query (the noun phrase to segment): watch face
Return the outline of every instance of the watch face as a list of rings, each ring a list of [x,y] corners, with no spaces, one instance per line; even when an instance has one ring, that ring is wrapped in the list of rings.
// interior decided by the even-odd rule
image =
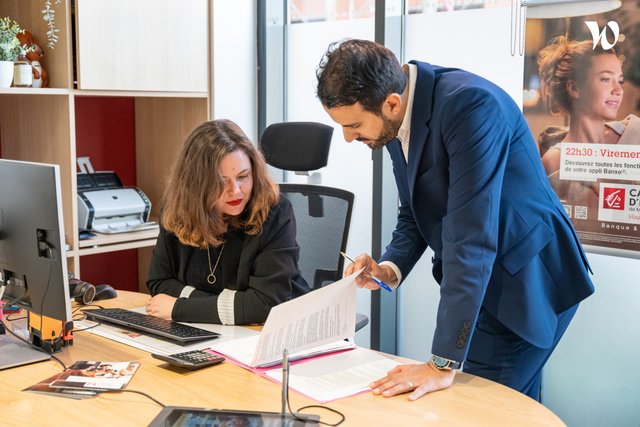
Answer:
[[[433,355],[432,360],[437,369],[443,369],[449,367],[449,366],[451,362],[448,360],[438,356]]]

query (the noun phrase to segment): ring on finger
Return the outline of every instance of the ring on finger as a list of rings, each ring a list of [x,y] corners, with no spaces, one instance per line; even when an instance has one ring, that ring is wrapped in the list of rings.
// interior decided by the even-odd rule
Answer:
[[[412,390],[415,388],[411,381],[407,381],[408,385],[409,385],[409,389]]]

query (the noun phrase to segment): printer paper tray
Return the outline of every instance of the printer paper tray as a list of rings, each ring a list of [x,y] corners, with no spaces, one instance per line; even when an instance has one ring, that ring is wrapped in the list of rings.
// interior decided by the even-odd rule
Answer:
[[[108,228],[108,227],[97,229],[90,230],[97,233],[106,234],[115,234],[131,232],[147,230],[152,229],[158,229],[158,225],[157,222],[147,222],[131,227]]]

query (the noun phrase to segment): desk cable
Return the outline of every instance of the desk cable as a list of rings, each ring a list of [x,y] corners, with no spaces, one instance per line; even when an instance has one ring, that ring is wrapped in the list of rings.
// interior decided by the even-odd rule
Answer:
[[[30,341],[26,340],[14,332],[10,327],[4,328],[15,337],[23,342],[27,344],[31,347],[37,350],[47,354],[62,366],[63,371],[68,369],[64,363],[59,358],[32,344]],[[139,394],[144,396],[151,400],[160,406],[165,408],[165,405],[160,402],[156,399],[149,395],[143,392],[135,390],[128,389],[116,390],[94,389],[84,389],[86,390],[95,391],[99,393],[107,393],[126,392]],[[87,329],[83,329],[79,331],[86,330]],[[19,319],[12,319],[17,320]]]
[[[329,423],[321,421],[317,421],[318,424],[334,427],[339,425],[345,421],[345,416],[341,412],[323,405],[309,405],[299,408],[294,412],[291,408],[288,390],[289,386],[290,363],[286,348],[283,352],[282,371],[283,375],[282,386],[282,414],[285,415],[285,402],[290,414],[297,420],[304,421],[309,421],[303,417],[301,411],[306,409],[315,408],[323,409],[335,413],[342,418],[337,423]]]
[[[8,327],[4,328],[16,338],[28,345],[32,348],[42,352],[49,355],[50,357],[60,364],[63,368],[65,370],[67,369],[66,365],[58,358],[52,354],[37,346],[15,333],[11,328]],[[21,319],[11,319],[13,320],[6,319],[10,321],[23,319],[19,318]]]
[[[108,390],[106,389],[83,389],[86,390],[94,391],[100,394],[103,393],[133,393],[141,395],[146,397],[154,402],[160,406],[164,408],[166,405],[162,403],[153,397],[146,393],[141,391],[129,389]],[[104,307],[100,305],[96,304],[87,304],[75,308],[72,312],[73,319],[74,321],[81,320],[85,320],[86,316],[82,315],[78,318],[74,317],[79,314],[78,313],[79,310],[89,307],[97,307],[103,309]],[[73,332],[81,332],[86,331],[101,325],[100,321],[96,319],[96,324],[85,328],[79,329],[73,329]]]
[[[9,327],[5,327],[5,330],[12,334],[16,338],[28,345],[32,348],[42,352],[49,355],[57,362],[66,370],[67,368],[65,364],[58,358],[52,354],[46,351],[42,348],[35,345],[30,341],[25,339],[17,334]],[[5,304],[7,306],[11,306],[17,303],[19,304],[22,299],[26,294],[26,289],[19,297],[17,297]],[[10,314],[6,316],[6,320],[10,322],[27,318],[25,317],[13,318],[9,318]],[[41,313],[43,307],[41,303]],[[41,322],[43,316],[41,314]],[[47,287],[48,290],[48,284]],[[45,292],[46,295],[46,289]]]
[[[162,403],[153,397],[146,393],[141,391],[129,389],[110,389],[88,388],[83,388],[83,390],[94,391],[100,394],[105,393],[133,393],[141,395],[151,400],[158,405],[164,408],[166,405]]]
[[[78,315],[78,311],[85,308],[90,307],[97,307],[103,309],[104,307],[100,305],[96,304],[89,304],[83,305],[75,308],[72,312],[73,322],[87,319],[86,315],[82,314],[79,314],[80,317],[76,318],[75,316]],[[80,329],[73,329],[72,332],[80,332],[89,330],[97,327],[101,325],[101,323],[98,319],[92,320],[96,324]]]
[[[334,427],[339,425],[345,421],[345,415],[340,412],[339,411],[324,405],[309,405],[298,408],[296,412],[292,411],[291,409],[289,400],[287,400],[287,404],[290,412],[295,419],[303,421],[309,421],[306,419],[301,417],[300,418],[298,414],[302,415],[301,411],[307,409],[314,408],[323,409],[334,413],[341,417],[339,421],[335,423],[329,423],[321,421],[317,421],[318,424],[326,425],[329,426]]]

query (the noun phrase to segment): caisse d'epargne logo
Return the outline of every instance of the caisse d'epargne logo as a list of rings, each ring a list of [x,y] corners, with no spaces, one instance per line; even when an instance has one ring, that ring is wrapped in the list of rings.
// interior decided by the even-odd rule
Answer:
[[[625,209],[625,188],[604,187],[603,191],[602,208],[604,209],[621,210]]]

